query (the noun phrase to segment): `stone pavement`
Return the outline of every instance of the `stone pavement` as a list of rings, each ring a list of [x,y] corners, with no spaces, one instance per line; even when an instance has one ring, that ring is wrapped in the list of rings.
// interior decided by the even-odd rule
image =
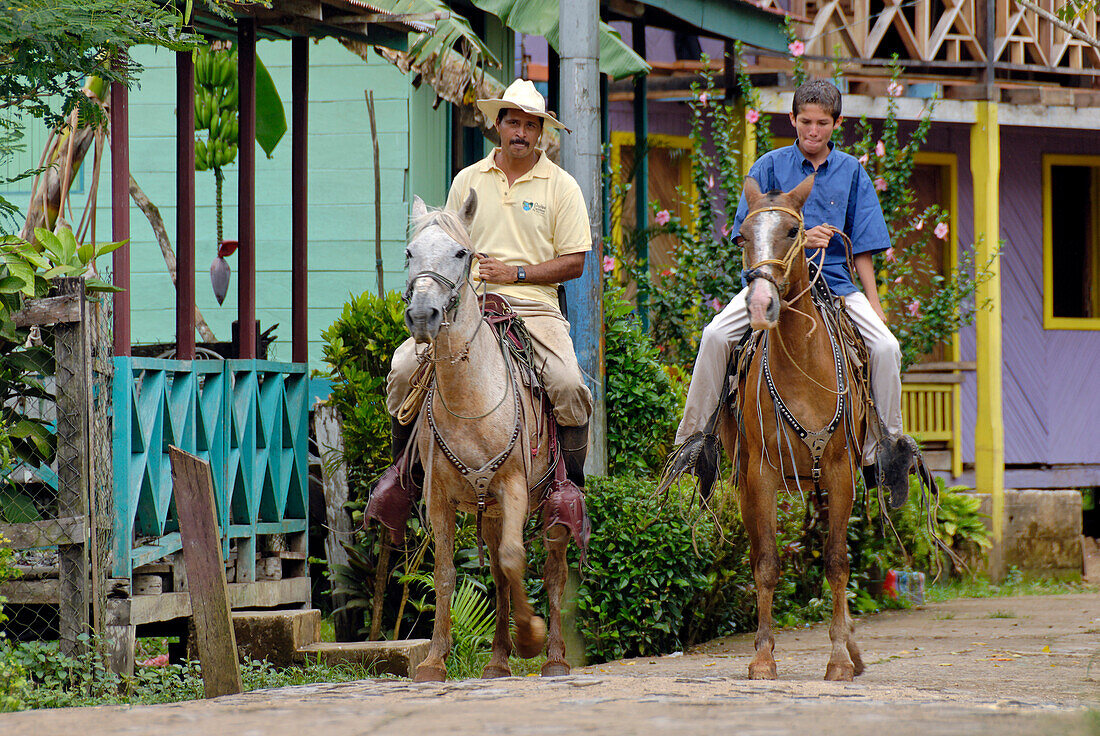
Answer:
[[[827,683],[821,680],[828,655],[827,630],[822,626],[777,633],[778,682],[755,682],[744,679],[752,648],[750,636],[736,636],[710,642],[685,654],[629,660],[589,667],[563,679],[515,678],[419,685],[396,679],[290,687],[206,701],[157,706],[89,708],[0,715],[0,734],[15,736],[134,734],[165,736],[208,734],[311,736],[441,734],[732,734],[747,736],[798,734],[890,736],[948,734],[1100,734],[1100,594],[953,601],[867,617],[856,628],[868,668],[854,683]]]

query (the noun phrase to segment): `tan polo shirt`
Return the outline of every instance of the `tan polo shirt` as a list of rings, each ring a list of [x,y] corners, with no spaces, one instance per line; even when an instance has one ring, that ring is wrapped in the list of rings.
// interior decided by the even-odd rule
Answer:
[[[542,151],[534,167],[509,186],[506,175],[494,162],[498,148],[486,158],[460,171],[453,181],[445,209],[458,212],[472,189],[476,191],[478,203],[471,229],[471,237],[476,250],[510,265],[527,265],[543,263],[559,256],[591,250],[591,236],[587,211],[580,188],[572,176],[554,163]],[[487,290],[507,296],[538,301],[557,307],[557,285],[529,284],[487,284]]]

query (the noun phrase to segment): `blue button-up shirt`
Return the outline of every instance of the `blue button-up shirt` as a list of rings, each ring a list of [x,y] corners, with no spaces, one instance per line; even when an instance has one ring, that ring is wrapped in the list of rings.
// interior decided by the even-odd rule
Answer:
[[[830,154],[817,170],[812,190],[802,210],[807,231],[820,224],[828,224],[846,232],[852,243],[852,254],[877,253],[890,247],[889,235],[878,198],[869,176],[855,157],[837,150],[830,142]],[[790,191],[816,170],[795,144],[765,153],[753,166],[749,173],[759,184],[761,191]],[[858,291],[848,270],[844,240],[835,234],[826,249],[823,274],[834,294],[843,296]],[[742,194],[733,225],[733,232],[738,232],[748,210],[746,197]],[[816,252],[807,248],[807,256]]]

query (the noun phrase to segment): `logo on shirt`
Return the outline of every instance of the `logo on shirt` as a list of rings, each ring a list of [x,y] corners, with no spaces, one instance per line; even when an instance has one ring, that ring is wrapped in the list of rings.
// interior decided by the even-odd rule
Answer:
[[[534,211],[536,214],[543,215],[546,213],[546,206],[540,203],[529,201],[523,201],[522,206],[523,210],[526,212]]]

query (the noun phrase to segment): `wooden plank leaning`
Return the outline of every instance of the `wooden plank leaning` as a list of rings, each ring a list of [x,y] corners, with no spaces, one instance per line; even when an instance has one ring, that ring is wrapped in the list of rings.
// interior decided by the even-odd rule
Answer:
[[[182,549],[187,572],[198,653],[204,681],[204,693],[207,698],[239,693],[243,691],[234,633],[219,530],[217,522],[213,482],[209,464],[205,460],[169,445],[174,492],[182,542]]]

